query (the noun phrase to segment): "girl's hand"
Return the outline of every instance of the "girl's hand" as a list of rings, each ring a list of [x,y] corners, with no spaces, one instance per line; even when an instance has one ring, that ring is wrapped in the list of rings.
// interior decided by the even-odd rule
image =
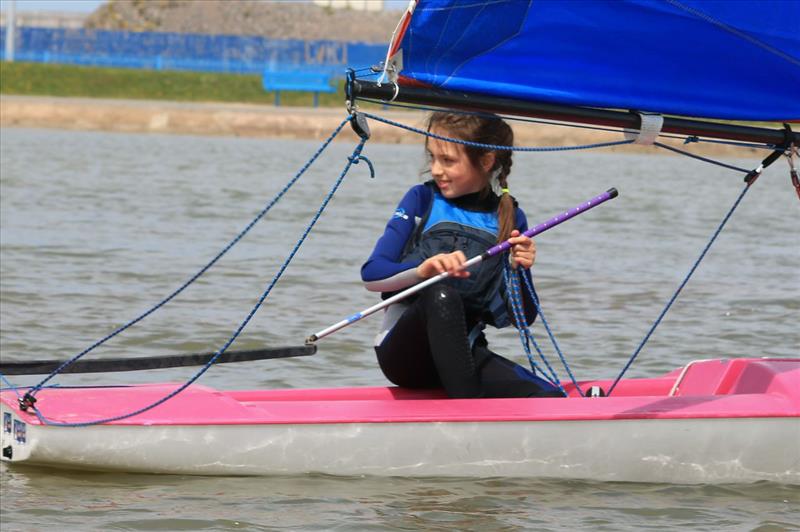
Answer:
[[[446,271],[449,272],[451,277],[460,278],[468,277],[470,274],[468,271],[460,269],[461,265],[465,263],[467,259],[462,251],[457,251],[447,254],[438,254],[427,259],[416,268],[416,272],[419,277],[423,279],[428,279]]]
[[[534,241],[525,235],[521,235],[518,230],[513,230],[509,241],[512,245],[509,256],[513,268],[520,266],[527,269],[531,267],[535,261],[536,249]]]

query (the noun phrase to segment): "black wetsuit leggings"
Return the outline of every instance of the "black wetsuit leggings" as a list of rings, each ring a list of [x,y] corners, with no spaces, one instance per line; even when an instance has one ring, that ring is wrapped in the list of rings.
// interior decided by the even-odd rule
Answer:
[[[403,314],[380,345],[375,348],[380,366],[385,376],[395,385],[411,388],[426,388],[443,387],[451,398],[506,397],[559,397],[563,395],[559,390],[526,369],[490,351],[482,334],[470,348],[465,315],[461,297],[455,289],[446,285],[433,285],[422,292]]]

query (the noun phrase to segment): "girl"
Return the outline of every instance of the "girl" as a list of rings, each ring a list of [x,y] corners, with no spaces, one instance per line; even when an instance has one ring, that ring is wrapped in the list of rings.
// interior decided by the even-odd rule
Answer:
[[[378,361],[385,376],[396,385],[411,388],[443,387],[449,396],[455,398],[561,396],[560,391],[524,368],[490,351],[483,330],[485,324],[501,327],[511,324],[503,275],[503,261],[507,260],[527,276],[535,258],[535,245],[531,239],[520,234],[527,229],[526,217],[509,193],[507,181],[512,163],[511,150],[485,150],[425,137],[432,181],[412,187],[401,201],[360,273],[368,290],[383,292],[384,299],[407,287],[445,271],[452,276],[386,309],[382,328],[375,345]],[[428,132],[483,144],[513,146],[513,131],[497,116],[464,115],[436,112],[428,119]],[[459,269],[466,260],[509,238],[513,245],[509,253],[492,257],[467,271]],[[532,301],[525,299],[524,304],[528,324],[535,320],[536,312]]]

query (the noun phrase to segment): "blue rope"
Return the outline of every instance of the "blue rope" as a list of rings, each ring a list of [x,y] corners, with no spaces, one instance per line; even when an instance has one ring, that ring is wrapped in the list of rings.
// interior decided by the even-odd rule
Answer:
[[[527,152],[559,151],[598,148],[632,143],[634,140],[629,140],[568,147],[516,147],[493,145],[468,141],[442,136],[368,113],[361,113],[365,116],[381,122],[413,132],[444,141],[490,150],[505,150]],[[525,283],[536,306],[543,324],[564,367],[581,396],[585,396],[580,386],[574,376],[542,312],[535,292],[527,279],[523,276]],[[699,156],[659,143],[654,143],[658,146],[693,158],[748,174],[747,170]],[[682,288],[682,285],[643,341],[609,391],[609,394],[633,361]],[[534,369],[537,367],[531,355],[526,339],[522,339],[523,346]],[[547,366],[552,370],[532,336],[531,336],[538,353]],[[525,332],[520,331],[520,335],[529,336],[530,332],[525,327]],[[517,315],[518,323],[524,323],[524,316],[521,322]],[[552,372],[556,382],[558,377]],[[693,273],[694,267],[689,275]],[[722,227],[717,230],[721,231]],[[684,282],[688,281],[688,277]]]
[[[307,237],[313,227],[338,189],[352,165],[359,160],[368,160],[360,154],[367,139],[362,139],[349,158],[346,166],[309,223],[298,241],[255,305],[241,324],[223,346],[195,375],[175,390],[162,398],[146,406],[131,412],[103,419],[88,422],[70,423],[57,422],[47,419],[35,405],[30,405],[38,417],[44,424],[56,426],[73,427],[84,427],[117,421],[138,415],[166,402],[180,393],[200,378],[228,348],[237,338],[247,325],[270,293]]]
[[[600,131],[615,133],[620,133],[620,129],[616,128],[584,125],[561,122],[543,119],[538,119],[508,115],[497,115],[493,113],[481,111],[470,111],[458,109],[448,109],[448,113],[470,116],[479,116],[483,117],[500,116],[505,119],[517,122],[540,124],[552,126],[557,126]],[[434,107],[415,104],[404,104],[396,102],[391,102],[368,98],[357,98],[361,101],[367,102],[386,107],[392,106],[400,108],[436,112],[441,111],[441,108]],[[671,138],[676,138],[683,139],[683,137],[666,135],[661,135]]]
[[[532,370],[537,371],[543,375],[549,381],[554,384],[558,381],[557,376],[548,363],[547,365],[548,373],[541,369],[533,358],[530,347],[530,343],[525,333],[526,325],[526,318],[524,314],[524,310],[520,308],[522,306],[517,283],[513,276],[513,273],[509,273],[509,266],[504,263],[504,268],[503,273],[506,286],[506,291],[509,298],[517,331],[522,345]]]
[[[658,142],[654,142],[654,145],[660,148],[672,151],[688,157],[692,158],[729,169],[741,172],[745,174],[749,174],[749,170],[717,161],[704,157],[670,146]]]
[[[468,141],[460,139],[438,135],[430,132],[362,111],[361,114],[366,117],[371,118],[377,121],[429,137],[444,141],[482,149],[527,152],[547,152],[590,149],[629,144],[634,140],[627,140],[575,146],[545,147],[519,147],[487,144]]]
[[[177,289],[160,302],[139,316],[125,324],[65,362],[44,379],[33,387],[29,393],[33,395],[45,384],[58,374],[65,368],[107,341],[134,325],[165,305],[186,289],[190,285],[205,273],[224,255],[247,234],[250,230],[287,192],[321,154],[349,121],[349,116],[339,125],[311,158],[300,170],[284,187],[241,232],[220,251],[215,257]]]
[[[353,164],[358,164],[362,161],[366,162],[368,166],[371,178],[375,178],[375,172],[373,163],[366,157],[362,155],[355,155],[355,154],[347,159]]]
[[[616,386],[643,348],[651,336],[673,304],[682,290],[688,282],[703,259],[744,197],[750,187],[751,182],[746,185],[720,224],[696,261],[655,321],[646,335],[628,361],[608,391],[607,396],[611,395]]]
[[[559,345],[550,327],[541,307],[539,299],[532,285],[526,276],[522,276],[524,283],[529,294],[536,307],[542,323],[560,359],[562,364],[576,389],[583,398],[585,396],[583,391],[573,374]]]
[[[372,66],[368,66],[370,67],[364,67],[352,70],[356,74],[368,71],[372,73],[365,76],[356,76],[358,78],[366,77],[366,76],[373,75],[377,75],[381,74],[381,71],[374,71]]]
[[[685,136],[661,132],[659,137],[681,140],[686,144],[702,142],[729,145],[737,147],[742,147],[775,150],[775,144],[758,144],[739,141],[731,141],[701,138],[695,135]],[[502,115],[504,119],[520,122],[566,127],[616,133],[622,132],[619,128],[594,126],[568,123],[551,120],[527,118],[507,115]],[[404,104],[396,102],[390,102],[368,98],[360,98],[358,100],[379,105],[432,112],[441,111],[440,108],[414,104]],[[486,112],[449,109],[448,112],[464,115],[485,116],[492,115]]]
[[[528,152],[565,151],[569,150],[588,149],[629,144],[634,140],[627,140],[568,147],[521,147],[494,145],[474,142],[439,135],[368,113],[362,112],[363,116],[397,127],[440,140],[483,149]],[[520,332],[522,343],[529,361],[534,369],[538,368],[531,354],[527,339],[532,340],[540,356],[549,370],[555,382],[550,382],[557,385],[564,391],[555,372],[549,364],[525,325],[524,311],[521,316],[516,315],[517,322],[521,325]],[[564,366],[581,396],[585,396],[583,391],[572,373],[542,312],[536,296],[526,277],[525,279],[538,312],[550,338]],[[513,291],[514,281],[507,278],[507,287],[511,286]],[[515,307],[514,311],[517,315],[519,309]],[[540,369],[540,373],[548,375]]]
[[[364,67],[366,68],[356,69],[354,72],[357,74],[360,72],[364,72],[369,71],[368,73],[364,74],[357,75],[355,79],[365,79],[370,77],[374,77],[378,76],[382,74],[382,72],[377,72],[373,71],[371,67]]]
[[[740,141],[730,141],[715,139],[703,139],[691,134],[684,139],[684,144],[697,143],[703,142],[736,146],[737,147],[745,147],[761,149],[775,150],[777,146],[773,144],[759,144]],[[665,135],[670,138],[680,138],[682,137]]]
[[[0,373],[0,380],[1,380],[9,387],[5,389],[7,389],[10,389],[14,391],[18,398],[19,399],[23,398],[19,391],[19,389],[15,386],[5,377],[3,373]],[[0,389],[0,391],[4,391],[6,390],[4,389]]]
[[[439,135],[369,113],[361,113],[365,116],[381,122],[432,138],[463,145],[491,150],[502,150],[526,152],[536,152],[559,151],[600,148],[633,143],[635,140],[630,140],[565,147],[518,147],[494,145],[474,142]],[[609,395],[621,377],[627,370],[665,314],[707,251],[738,204],[739,199],[734,206],[685,280],[629,361],[609,391]],[[523,276],[525,283],[534,302],[543,324],[564,367],[581,396],[585,395],[571,371],[567,362],[541,310],[537,296],[527,278]],[[524,332],[520,329],[521,340],[529,360],[534,369],[538,368],[531,354],[528,339],[532,340],[537,351],[557,382],[557,377],[539,348],[526,326]],[[748,170],[700,156],[659,143],[654,143],[656,146],[715,165],[749,174]],[[514,296],[512,292],[512,304],[518,323],[524,323],[524,312],[521,320],[514,302]],[[686,137],[686,143],[699,141],[698,137]],[[507,277],[507,285],[513,286],[514,282]],[[724,143],[738,145],[742,144],[720,141],[716,143]],[[478,113],[464,112],[463,114],[482,114]]]
[[[562,392],[566,393],[555,371],[549,363],[530,332],[529,328],[526,325],[526,321],[517,275],[513,272],[509,271],[510,267],[506,261],[504,264],[504,276],[506,283],[507,292],[511,301],[515,320],[522,345],[532,369],[537,370],[552,384],[560,388]],[[549,372],[549,374],[541,369],[534,360],[530,348],[531,341],[532,341],[538,354]]]

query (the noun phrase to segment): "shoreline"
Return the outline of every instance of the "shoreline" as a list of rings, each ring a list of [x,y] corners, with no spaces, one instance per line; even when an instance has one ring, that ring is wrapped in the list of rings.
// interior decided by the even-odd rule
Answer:
[[[346,115],[345,107],[277,107],[269,105],[131,100],[2,95],[0,99],[0,127],[22,127],[136,133],[148,133],[323,140],[339,125]],[[517,146],[536,146],[559,147],[623,140],[620,133],[522,122],[512,122]],[[421,135],[372,120],[370,124],[372,142],[395,144],[419,143]],[[689,148],[695,154],[743,157],[759,156],[764,150],[722,144],[696,143]],[[424,128],[425,112],[386,109],[372,113],[413,127]],[[605,151],[667,154],[671,152],[653,147],[623,145],[601,148]],[[357,141],[357,137],[350,128],[345,128],[337,140]],[[684,145],[680,139],[667,139],[660,142],[678,147]]]

